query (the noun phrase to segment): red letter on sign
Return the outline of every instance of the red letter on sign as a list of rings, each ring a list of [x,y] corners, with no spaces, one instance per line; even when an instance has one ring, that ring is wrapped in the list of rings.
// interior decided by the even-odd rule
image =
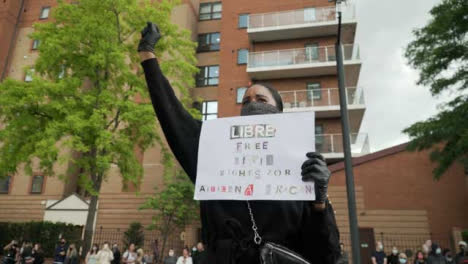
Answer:
[[[245,196],[252,196],[253,194],[253,186],[254,188],[253,184],[249,184],[251,185],[248,185],[244,193]]]

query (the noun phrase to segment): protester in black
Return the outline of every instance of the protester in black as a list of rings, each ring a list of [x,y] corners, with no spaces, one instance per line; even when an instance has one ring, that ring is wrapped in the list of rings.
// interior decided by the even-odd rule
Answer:
[[[32,254],[33,260],[34,258],[33,264],[43,264],[44,262],[44,254],[41,245],[38,243],[37,242],[34,246]]]
[[[458,251],[455,258],[456,264],[460,263],[461,260],[466,256],[468,252],[467,247],[467,243],[465,241],[461,241],[458,243],[459,249],[459,253]]]
[[[442,250],[441,249],[437,244],[433,243],[432,244],[432,249],[427,259],[427,264],[446,264],[446,262],[445,258],[442,254]]]
[[[69,248],[67,247],[65,238],[61,238],[60,241],[55,250],[54,257],[54,264],[62,264],[65,262],[67,250]]]
[[[371,259],[372,263],[373,264],[387,264],[387,256],[384,251],[383,249],[383,245],[381,241],[378,241],[377,243],[376,250],[372,255]]]
[[[33,264],[34,260],[32,254],[33,256],[33,252],[32,243],[28,241],[26,241],[23,243],[23,247],[20,255],[21,263],[24,264]]]
[[[18,247],[18,243],[16,240],[12,240],[10,243],[3,248],[4,252],[4,256],[2,262],[2,264],[15,264],[15,263],[17,259]]]
[[[113,255],[113,260],[110,262],[113,264],[120,264],[121,260],[121,253],[119,249],[117,244],[114,244],[112,249]]]
[[[251,206],[258,228],[259,233],[265,241],[281,244],[300,254],[313,263],[334,264],[340,254],[339,241],[339,235],[332,206],[328,203],[327,194],[327,188],[330,175],[322,156],[316,153],[307,153],[307,159],[302,168],[304,181],[315,180],[317,203],[306,201],[251,201]],[[147,27],[142,32],[142,37],[138,50],[142,59],[142,63],[153,106],[167,140],[174,154],[192,181],[195,182],[199,139],[201,130],[202,122],[193,118],[177,99],[171,86],[163,74],[153,53],[155,44],[161,37],[157,26],[149,22]],[[247,206],[245,201],[215,200],[213,201],[200,201],[203,243],[207,245],[207,263],[225,264],[240,263],[245,264],[258,263],[259,257],[258,247],[253,241],[252,225]],[[273,113],[283,112],[281,98],[277,91],[265,85],[253,85],[246,92],[242,109],[242,115]]]
[[[206,254],[203,243],[199,242],[196,247],[195,249],[197,250],[193,251],[192,250],[192,254],[193,264],[207,264],[206,259]]]
[[[399,259],[399,253],[398,249],[394,246],[392,249],[391,255],[387,256],[388,264],[400,264]]]

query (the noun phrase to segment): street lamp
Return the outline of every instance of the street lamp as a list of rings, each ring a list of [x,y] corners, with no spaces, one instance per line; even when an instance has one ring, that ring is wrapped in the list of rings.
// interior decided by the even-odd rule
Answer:
[[[341,4],[347,0],[329,0],[329,2],[335,2],[338,16],[338,24],[337,41],[335,45],[336,61],[338,76],[338,81],[340,102],[340,106],[342,130],[344,157],[347,192],[348,210],[350,229],[353,264],[361,264],[360,251],[360,245],[356,206],[355,195],[354,175],[353,174],[350,140],[349,121],[347,106],[347,100],[345,88],[345,77],[343,63],[343,52],[341,40],[341,21],[342,19]]]

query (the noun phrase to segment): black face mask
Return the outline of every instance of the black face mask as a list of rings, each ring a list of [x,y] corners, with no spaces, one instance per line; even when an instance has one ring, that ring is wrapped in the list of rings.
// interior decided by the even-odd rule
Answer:
[[[277,107],[270,104],[258,102],[249,102],[242,106],[241,112],[241,116],[258,115],[267,114],[271,114],[280,113],[279,109]]]

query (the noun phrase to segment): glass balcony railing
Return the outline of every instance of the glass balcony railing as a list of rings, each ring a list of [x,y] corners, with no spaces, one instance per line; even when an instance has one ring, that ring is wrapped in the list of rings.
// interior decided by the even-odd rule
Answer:
[[[317,134],[315,137],[316,141],[315,146],[316,144],[316,151],[323,154],[339,154],[344,153],[343,145],[343,141],[342,134]],[[370,151],[367,133],[351,133],[350,135],[351,149],[351,153],[355,155],[364,155],[369,153]]]
[[[337,19],[335,6],[328,7],[307,8],[303,9],[277,12],[254,14],[249,15],[248,29],[257,29],[271,27],[277,27],[309,24],[310,25],[316,24],[322,22],[336,21]],[[353,5],[349,5],[342,8],[347,9],[342,12],[344,21],[355,18],[355,11]]]
[[[324,47],[310,47],[294,49],[280,50],[253,52],[249,53],[248,62],[248,69],[253,69],[261,67],[289,66],[292,65],[316,65],[321,63],[336,62],[335,46],[326,46]],[[359,52],[359,48],[357,44],[346,44],[342,45],[344,61],[356,60],[360,60]]]
[[[339,106],[340,103],[339,98],[339,92],[338,88],[320,88],[316,89],[303,90],[285,91],[281,91],[279,92],[282,98],[285,110],[289,109],[298,108],[316,107],[331,106]],[[359,89],[354,87],[345,88],[348,105],[361,105],[365,104],[363,92],[363,89]]]

